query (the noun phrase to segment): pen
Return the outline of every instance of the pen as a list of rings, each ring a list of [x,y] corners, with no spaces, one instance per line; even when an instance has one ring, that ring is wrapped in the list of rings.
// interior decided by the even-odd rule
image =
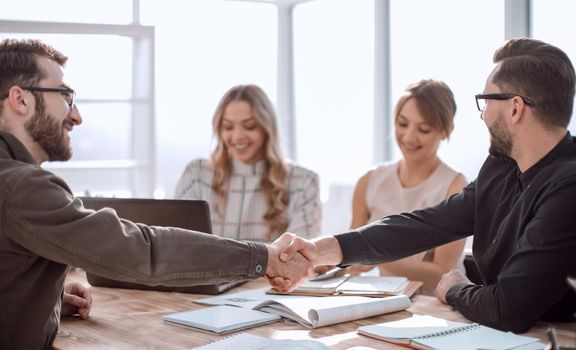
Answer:
[[[548,327],[547,332],[547,333],[551,348],[549,349],[554,350],[558,350],[558,346],[555,329],[552,327]]]
[[[313,281],[320,281],[332,278],[333,277],[339,272],[343,269],[342,268],[336,267],[310,280]]]

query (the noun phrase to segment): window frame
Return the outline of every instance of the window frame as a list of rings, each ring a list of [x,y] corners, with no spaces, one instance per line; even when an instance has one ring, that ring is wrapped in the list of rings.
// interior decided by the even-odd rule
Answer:
[[[123,25],[24,21],[0,20],[0,26],[2,33],[25,34],[73,34],[96,35],[116,35],[130,38],[133,42],[132,61],[132,96],[127,101],[131,106],[131,119],[133,127],[131,131],[131,140],[129,146],[131,150],[131,157],[125,160],[83,161],[76,161],[72,160],[64,163],[47,163],[43,165],[46,169],[53,170],[65,176],[67,172],[72,176],[80,176],[72,173],[88,176],[102,170],[119,169],[126,170],[129,174],[129,185],[128,192],[135,197],[152,197],[155,185],[155,151],[156,147],[155,126],[154,50],[155,42],[155,27],[136,24]],[[79,99],[75,102],[105,103],[118,102],[118,100],[86,99]]]

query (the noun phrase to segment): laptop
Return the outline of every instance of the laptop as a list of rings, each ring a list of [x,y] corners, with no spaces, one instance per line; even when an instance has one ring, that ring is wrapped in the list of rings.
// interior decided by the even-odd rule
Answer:
[[[86,197],[79,197],[86,208],[97,210],[107,207],[114,209],[120,218],[127,219],[137,223],[141,223],[151,226],[162,226],[177,227],[211,234],[212,230],[209,206],[206,201],[200,200],[158,199],[126,198]],[[244,283],[244,281],[227,282],[209,285],[179,286],[151,286],[128,282],[114,280],[86,272],[88,282],[93,286],[101,287],[133,289],[202,294],[214,295],[222,293]]]

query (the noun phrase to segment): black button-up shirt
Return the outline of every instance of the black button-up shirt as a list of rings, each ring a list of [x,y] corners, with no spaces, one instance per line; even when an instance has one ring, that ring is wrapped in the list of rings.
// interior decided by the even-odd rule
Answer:
[[[514,160],[489,157],[483,165],[476,180],[464,188],[463,192],[453,196],[434,207],[399,215],[390,216],[356,230],[336,236],[342,249],[344,257],[343,265],[354,263],[376,263],[387,262],[423,251],[474,234],[473,254],[484,283],[480,285],[455,284],[447,293],[447,302],[469,319],[491,327],[518,332],[525,331],[540,319],[555,321],[574,321],[576,310],[576,293],[568,287],[567,276],[576,276],[576,140],[568,133],[564,139],[542,159],[524,173],[520,172]]]

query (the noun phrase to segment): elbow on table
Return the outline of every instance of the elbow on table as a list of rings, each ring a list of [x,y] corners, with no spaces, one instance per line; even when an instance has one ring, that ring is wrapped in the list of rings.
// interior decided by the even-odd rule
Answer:
[[[524,320],[518,320],[514,321],[508,322],[507,327],[502,330],[507,331],[508,331],[519,334],[527,332],[535,323],[536,322],[531,322],[529,323]]]
[[[494,328],[504,331],[509,331],[515,333],[524,333],[530,329],[538,320],[538,317],[531,317],[525,313],[513,312],[508,312],[503,314],[498,321],[498,323]]]

